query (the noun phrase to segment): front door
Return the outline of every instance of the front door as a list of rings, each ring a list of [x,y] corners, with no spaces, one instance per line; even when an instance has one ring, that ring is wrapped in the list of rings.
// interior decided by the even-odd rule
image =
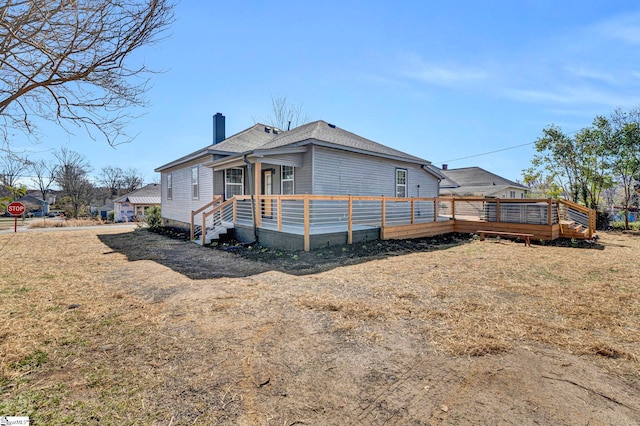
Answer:
[[[263,195],[273,195],[273,169],[269,169],[262,172],[262,185]],[[273,204],[273,200],[270,199],[262,201],[262,216],[268,218],[272,217]]]

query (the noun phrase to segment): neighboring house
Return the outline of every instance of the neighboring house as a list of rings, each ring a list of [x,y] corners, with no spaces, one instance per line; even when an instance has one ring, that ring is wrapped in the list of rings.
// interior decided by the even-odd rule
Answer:
[[[129,222],[143,219],[148,208],[161,205],[161,199],[160,195],[161,191],[159,184],[149,184],[139,189],[113,200],[114,222]]]
[[[16,200],[22,203],[25,207],[25,211],[29,213],[40,213],[37,215],[47,214],[49,205],[39,197],[34,195],[26,195]]]
[[[51,190],[47,190],[46,193],[46,199],[43,201],[46,201],[49,206],[54,205],[56,204],[56,200],[60,192],[60,191]],[[42,200],[42,192],[39,190],[27,190],[27,194],[25,195],[29,195],[34,197],[40,200]]]
[[[161,173],[163,222],[168,226],[190,227],[191,212],[211,202],[216,194],[227,200],[236,195],[298,195],[302,194],[404,197],[438,197],[439,183],[445,176],[428,161],[375,142],[320,120],[286,131],[262,124],[257,124],[225,139],[224,116],[218,113],[214,117],[214,143],[206,147],[159,167],[155,171]]]
[[[454,169],[450,169],[444,164],[441,173],[447,178],[440,183],[440,196],[475,196],[505,198],[527,198],[528,188],[478,167],[471,167]]]
[[[102,219],[105,220],[109,219],[109,215],[110,213],[114,214],[114,218],[115,217],[114,210],[114,203],[115,202],[111,201],[106,204],[98,208],[97,211],[98,216]]]

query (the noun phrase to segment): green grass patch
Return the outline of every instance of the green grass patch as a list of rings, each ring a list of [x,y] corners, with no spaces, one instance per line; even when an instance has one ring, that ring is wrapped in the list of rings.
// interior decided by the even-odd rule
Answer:
[[[43,365],[47,362],[47,354],[41,350],[38,350],[19,361],[9,364],[12,369],[27,371],[35,369]]]

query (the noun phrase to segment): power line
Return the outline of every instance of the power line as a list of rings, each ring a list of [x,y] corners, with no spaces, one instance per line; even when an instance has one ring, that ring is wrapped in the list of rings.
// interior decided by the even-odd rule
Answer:
[[[441,161],[437,161],[436,163],[446,163],[458,161],[492,154],[505,151],[514,149],[525,146],[532,145],[536,142],[528,142],[530,143],[526,143],[518,145],[487,152],[454,159]]]
[[[438,164],[444,163],[448,163],[467,159],[474,158],[482,156],[510,150],[534,144],[538,141],[533,141],[531,142],[525,143],[517,145],[496,150],[488,152],[476,154],[464,157],[449,160],[439,161],[434,162]],[[564,135],[570,135],[578,132],[579,130],[568,132]]]

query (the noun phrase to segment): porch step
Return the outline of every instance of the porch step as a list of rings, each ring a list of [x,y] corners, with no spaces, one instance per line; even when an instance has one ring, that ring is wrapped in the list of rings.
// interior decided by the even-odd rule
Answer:
[[[205,244],[207,244],[211,243],[211,241],[220,239],[220,236],[226,234],[229,228],[228,228],[224,226],[219,226],[212,230],[207,230],[205,242]]]
[[[222,225],[219,225],[213,229],[209,228],[206,231],[205,244],[209,244],[215,240],[219,240],[221,236],[227,234],[228,230],[234,228],[233,223],[229,222],[222,222]],[[197,235],[197,238],[193,238],[192,242],[202,245],[202,235]]]
[[[570,222],[564,222],[562,225],[563,229],[562,236],[569,238],[577,238],[586,239],[590,231],[581,224],[572,221]]]

